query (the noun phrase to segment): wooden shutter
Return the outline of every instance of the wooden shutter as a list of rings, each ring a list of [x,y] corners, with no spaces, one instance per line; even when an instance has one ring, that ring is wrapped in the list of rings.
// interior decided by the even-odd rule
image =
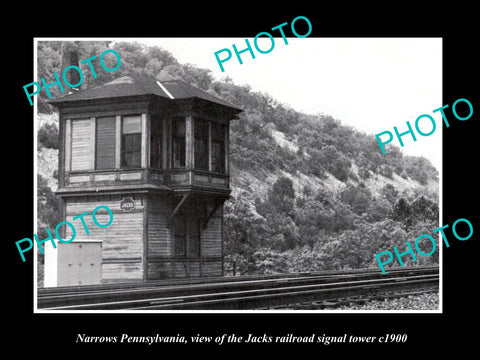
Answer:
[[[97,118],[96,131],[96,169],[111,169],[115,168],[115,128],[116,122],[115,117],[103,117],[101,118]]]
[[[92,135],[91,119],[73,119],[71,127],[71,171],[82,170],[88,170],[92,169],[91,165],[92,143]]]

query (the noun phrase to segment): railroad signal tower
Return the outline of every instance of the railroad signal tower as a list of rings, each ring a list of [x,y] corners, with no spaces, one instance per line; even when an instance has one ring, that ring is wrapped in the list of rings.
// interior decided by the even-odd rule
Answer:
[[[59,125],[61,144],[59,155],[59,186],[57,194],[61,200],[63,221],[72,221],[73,217],[102,205],[109,207],[113,214],[113,223],[104,230],[86,222],[90,232],[88,236],[79,230],[74,241],[68,244],[58,243],[55,263],[46,263],[45,274],[54,274],[53,280],[45,278],[46,286],[183,277],[216,276],[223,274],[223,203],[230,195],[229,176],[229,122],[237,118],[241,110],[222,100],[181,81],[159,81],[143,75],[126,75],[104,84],[69,94],[51,102],[59,111]],[[90,267],[98,267],[97,271],[84,272]]]

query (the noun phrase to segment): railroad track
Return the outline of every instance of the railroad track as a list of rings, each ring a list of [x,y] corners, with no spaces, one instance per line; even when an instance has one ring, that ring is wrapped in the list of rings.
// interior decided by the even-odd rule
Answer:
[[[407,290],[387,292],[373,296],[363,295],[343,297],[332,300],[325,300],[306,302],[283,305],[263,308],[263,310],[313,310],[336,309],[342,306],[356,305],[354,304],[362,305],[374,300],[380,301],[389,299],[406,297],[411,296],[417,296],[429,293],[438,293],[438,286],[434,286],[430,287],[426,287],[415,290]]]
[[[389,270],[384,276],[376,269],[369,269],[345,271],[333,271],[313,273],[266,275],[256,276],[244,276],[228,278],[221,277],[206,279],[186,279],[138,283],[111,284],[75,287],[49,288],[37,289],[37,307],[41,309],[62,310],[224,310],[271,308],[289,304],[332,300],[340,298],[360,296],[377,296],[384,293],[420,289],[439,285],[439,267],[409,267]]]

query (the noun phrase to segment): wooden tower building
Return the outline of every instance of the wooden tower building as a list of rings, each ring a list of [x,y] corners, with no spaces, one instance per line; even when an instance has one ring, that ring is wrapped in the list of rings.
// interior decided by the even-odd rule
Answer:
[[[241,110],[222,100],[181,81],[160,81],[144,76],[129,74],[102,85],[75,92],[50,102],[59,109],[61,147],[59,153],[59,185],[57,193],[61,200],[63,220],[76,225],[76,239],[70,243],[58,243],[55,263],[46,264],[45,273],[56,274],[53,286],[184,277],[223,276],[223,204],[230,194],[229,179],[229,121],[237,118]],[[91,213],[97,206],[106,206],[113,212],[112,224],[104,229],[95,225],[90,215],[83,217],[89,230],[87,235],[79,219],[72,219],[85,212]],[[108,214],[97,213],[98,222],[108,222]],[[65,239],[71,238],[72,232],[66,226]]]

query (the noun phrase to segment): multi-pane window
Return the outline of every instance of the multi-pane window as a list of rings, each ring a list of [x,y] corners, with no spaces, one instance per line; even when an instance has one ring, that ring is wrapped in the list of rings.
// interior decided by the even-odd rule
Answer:
[[[163,137],[162,128],[162,123],[161,119],[155,119],[154,121],[152,117],[151,131],[150,150],[150,161],[151,167],[162,169],[162,135]]]
[[[226,128],[224,124],[210,122],[196,118],[194,124],[194,169],[199,170],[210,171],[222,174],[226,172],[225,153],[225,134]],[[211,161],[210,167],[209,165],[209,161]]]
[[[141,167],[142,132],[142,119],[140,115],[135,116],[124,116],[119,124],[120,128],[117,129],[117,120],[116,116],[90,118],[86,119],[72,119],[71,122],[69,142],[70,156],[66,158],[71,171],[88,170],[108,170],[118,168],[137,168]],[[117,130],[121,134],[120,138],[117,138]],[[117,160],[121,161],[117,165]]]
[[[225,125],[213,122],[211,122],[211,143],[212,153],[211,157],[212,165],[212,171],[218,173],[225,173],[226,168],[225,167]]]
[[[142,118],[139,114],[134,116],[124,116],[118,120],[115,116],[84,119],[75,119],[71,121],[70,154],[66,159],[69,163],[71,171],[88,170],[92,169],[105,170],[118,168],[127,169],[142,168]],[[223,174],[226,172],[226,126],[227,125],[197,118],[192,121],[191,145],[188,149],[193,158],[188,157],[188,161],[192,164],[195,170],[206,171]],[[163,136],[162,119],[152,117],[150,126],[149,145],[150,166],[161,170],[164,166],[176,169],[185,169],[187,162],[187,140],[187,123],[185,117],[174,117],[166,131],[171,135],[170,140],[167,135]],[[165,152],[167,144],[171,144],[170,153],[170,163]],[[115,137],[118,131],[120,138]]]
[[[208,165],[208,122],[199,119],[195,119],[194,128],[194,166],[196,170],[202,170],[207,171],[209,170]]]
[[[137,168],[141,167],[141,116],[124,116],[122,120],[121,164],[121,168]]]
[[[185,168],[186,150],[186,138],[185,140],[186,133],[185,122],[185,118],[178,117],[173,119],[172,124],[172,139],[173,145],[172,158],[173,168]]]

